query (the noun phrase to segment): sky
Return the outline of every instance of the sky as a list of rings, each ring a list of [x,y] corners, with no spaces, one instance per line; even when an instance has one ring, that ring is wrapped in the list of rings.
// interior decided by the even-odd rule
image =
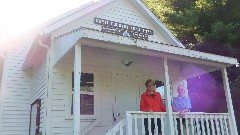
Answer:
[[[14,36],[18,35],[31,28],[51,19],[55,17],[78,7],[91,1],[100,1],[98,0],[0,0],[0,42],[10,36]]]

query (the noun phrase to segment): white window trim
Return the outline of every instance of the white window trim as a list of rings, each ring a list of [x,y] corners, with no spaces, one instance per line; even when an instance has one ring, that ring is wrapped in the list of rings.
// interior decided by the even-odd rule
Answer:
[[[81,120],[93,119],[97,119],[99,118],[100,106],[99,89],[100,91],[99,82],[99,76],[98,71],[88,70],[84,70],[81,72],[88,73],[93,73],[94,75],[94,92],[85,92],[81,91],[80,93],[83,94],[88,93],[86,94],[94,95],[94,115],[81,115]],[[68,68],[66,74],[66,78],[67,82],[66,89],[69,91],[68,94],[66,101],[65,110],[65,119],[73,120],[73,115],[71,115],[71,103],[73,91],[72,90],[72,74],[73,70],[72,68]],[[90,69],[89,66],[88,69]]]

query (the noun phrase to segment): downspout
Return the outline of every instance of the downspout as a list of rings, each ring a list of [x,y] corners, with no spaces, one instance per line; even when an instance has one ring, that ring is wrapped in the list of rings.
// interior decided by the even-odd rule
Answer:
[[[50,125],[50,118],[48,118],[50,114],[50,107],[51,99],[49,97],[51,94],[51,82],[49,82],[53,79],[50,77],[52,77],[51,73],[52,69],[50,62],[51,58],[50,60],[50,54],[51,50],[49,46],[43,43],[42,44],[41,37],[38,41],[38,42],[40,46],[45,48],[46,50],[47,48],[47,53],[46,70],[46,86],[47,88],[45,92],[45,108],[46,108],[45,112],[43,129],[42,132],[44,132],[39,134],[42,135],[46,135],[47,133],[50,134],[49,132],[50,130],[49,131]],[[44,35],[43,33],[39,33],[39,35]]]
[[[5,71],[3,71],[7,69],[5,68],[6,66],[6,56],[2,55],[0,55],[1,59],[2,57],[4,62],[3,64],[3,68],[2,77],[1,83],[0,96],[0,103],[1,101],[0,106],[0,135],[2,132],[2,128],[3,122],[2,124],[3,120],[2,122],[3,114],[3,104],[4,106],[3,96],[4,92],[3,91],[5,87],[5,77],[6,79],[5,75]]]
[[[50,47],[49,46],[42,43],[40,39],[39,38],[39,42],[37,43],[41,44],[39,45],[47,49],[48,53],[50,51]]]

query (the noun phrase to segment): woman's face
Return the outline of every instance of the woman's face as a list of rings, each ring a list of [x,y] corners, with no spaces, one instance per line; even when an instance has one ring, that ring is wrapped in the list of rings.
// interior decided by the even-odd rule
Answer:
[[[183,86],[179,86],[177,90],[179,96],[184,96],[185,92],[185,91]]]
[[[153,82],[149,82],[147,86],[147,90],[150,91],[154,91],[155,89],[155,83]]]

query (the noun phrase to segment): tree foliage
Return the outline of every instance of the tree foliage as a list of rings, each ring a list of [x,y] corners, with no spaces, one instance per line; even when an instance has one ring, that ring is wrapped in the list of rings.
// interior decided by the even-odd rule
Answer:
[[[210,46],[209,43],[217,42],[220,43],[219,47],[230,47],[236,49],[240,49],[240,14],[238,10],[240,7],[240,0],[180,0],[182,1],[176,0],[171,0],[167,1],[163,0],[143,0],[147,5],[160,20],[188,47],[195,49],[194,47],[207,44]],[[200,51],[206,51],[205,49]],[[221,55],[225,55],[220,53],[219,53]]]

